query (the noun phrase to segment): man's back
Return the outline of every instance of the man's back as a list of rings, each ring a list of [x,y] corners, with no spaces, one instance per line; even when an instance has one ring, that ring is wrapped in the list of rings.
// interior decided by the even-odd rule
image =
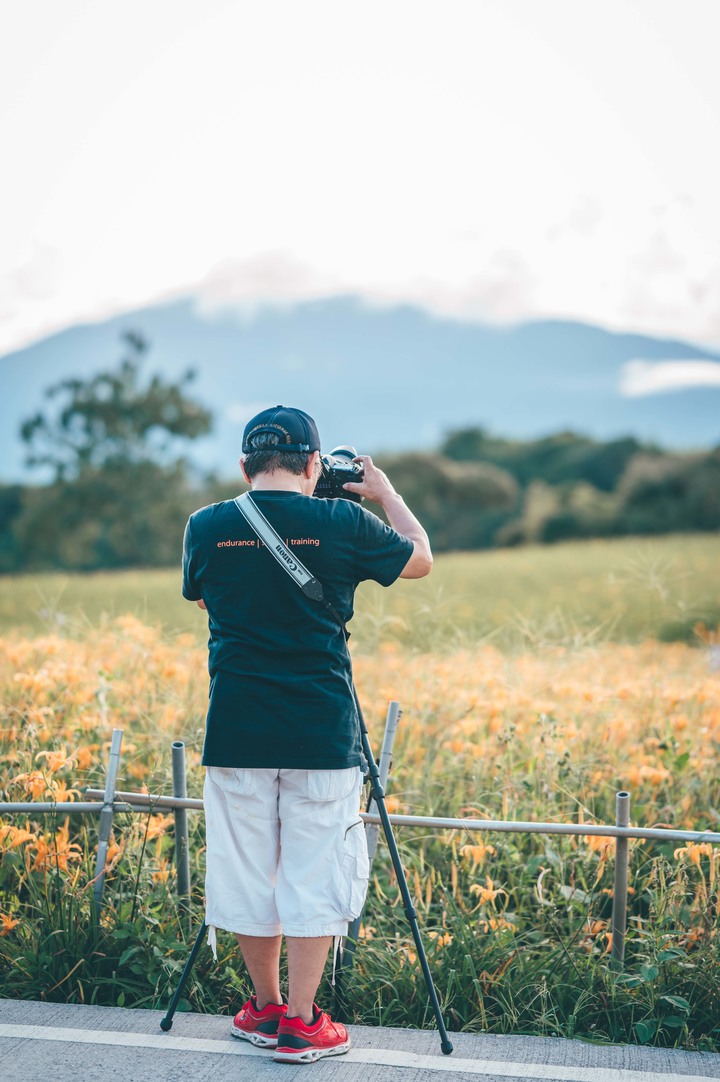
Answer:
[[[209,612],[211,692],[204,765],[261,767],[272,766],[336,769],[358,765],[362,760],[355,736],[357,722],[351,689],[352,673],[342,630],[331,614],[304,594],[267,551],[232,500],[202,508],[189,519],[185,541],[183,595],[192,601],[202,598]],[[385,526],[377,517],[347,500],[323,500],[285,490],[255,492],[252,497],[293,553],[324,586],[326,597],[346,623],[352,618],[354,590],[359,582],[369,578],[388,586],[396,579],[412,552],[413,542]]]

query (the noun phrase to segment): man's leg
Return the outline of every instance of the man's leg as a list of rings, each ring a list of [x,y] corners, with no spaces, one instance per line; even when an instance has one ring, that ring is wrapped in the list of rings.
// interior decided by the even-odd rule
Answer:
[[[300,1017],[308,1026],[314,1021],[313,1005],[322,976],[329,948],[333,940],[331,935],[321,937],[286,937],[288,964],[288,1017]]]
[[[268,1003],[282,1004],[282,999],[279,983],[279,961],[282,936],[264,937],[237,934],[236,937],[239,945],[254,988],[258,1010],[262,1010]]]

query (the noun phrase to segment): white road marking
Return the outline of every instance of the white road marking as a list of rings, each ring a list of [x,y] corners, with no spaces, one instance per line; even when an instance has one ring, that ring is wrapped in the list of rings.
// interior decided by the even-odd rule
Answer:
[[[430,1070],[440,1072],[535,1079],[550,1082],[606,1082],[610,1076],[613,1082],[694,1082],[712,1076],[601,1067],[581,1067],[521,1062],[460,1059],[454,1056],[423,1056],[401,1050],[354,1048],[344,1056],[333,1059],[333,1065],[339,1067],[344,1063],[364,1063],[390,1067]],[[271,1057],[271,1052],[231,1038],[227,1041],[173,1036],[169,1034],[151,1034],[109,1030],[85,1030],[33,1025],[0,1024],[0,1037],[76,1043],[231,1055]]]

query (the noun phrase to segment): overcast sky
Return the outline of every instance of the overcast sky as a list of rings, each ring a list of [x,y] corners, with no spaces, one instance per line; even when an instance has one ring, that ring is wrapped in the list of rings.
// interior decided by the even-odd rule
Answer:
[[[442,314],[485,320],[567,317],[720,346],[720,4],[715,0],[361,0],[27,0],[3,4],[0,38],[0,146],[3,158],[0,233],[0,354],[74,323],[194,291],[206,306],[232,301],[293,300],[353,291],[381,304],[408,300]],[[711,365],[693,378],[717,385],[719,366]],[[641,387],[650,372],[636,368],[633,387]]]

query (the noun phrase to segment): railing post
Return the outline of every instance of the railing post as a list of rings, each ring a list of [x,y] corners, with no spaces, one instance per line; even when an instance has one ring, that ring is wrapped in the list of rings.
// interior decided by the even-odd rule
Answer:
[[[190,879],[187,810],[183,808],[176,807],[174,811],[175,833],[175,855],[178,899],[186,905],[190,897]],[[173,797],[183,799],[187,797],[185,755],[185,744],[181,741],[174,741],[172,748]]]
[[[616,841],[613,900],[611,925],[612,937],[611,957],[614,968],[621,969],[624,963],[627,910],[629,842],[627,837],[617,836]],[[616,793],[616,827],[629,827],[630,794],[624,791]]]
[[[93,893],[94,901],[98,907],[102,904],[105,876],[105,868],[113,818],[113,806],[119,767],[123,733],[123,729],[113,729],[103,800],[103,804],[100,816],[97,857]]]
[[[394,742],[400,718],[402,714],[399,702],[393,700],[389,702],[387,713],[386,724],[378,767],[381,786],[385,789],[392,762]],[[366,829],[366,835],[369,860],[371,867],[375,856],[380,828],[380,824],[367,824]],[[368,813],[377,813],[377,808],[374,800],[371,800],[368,809]]]

